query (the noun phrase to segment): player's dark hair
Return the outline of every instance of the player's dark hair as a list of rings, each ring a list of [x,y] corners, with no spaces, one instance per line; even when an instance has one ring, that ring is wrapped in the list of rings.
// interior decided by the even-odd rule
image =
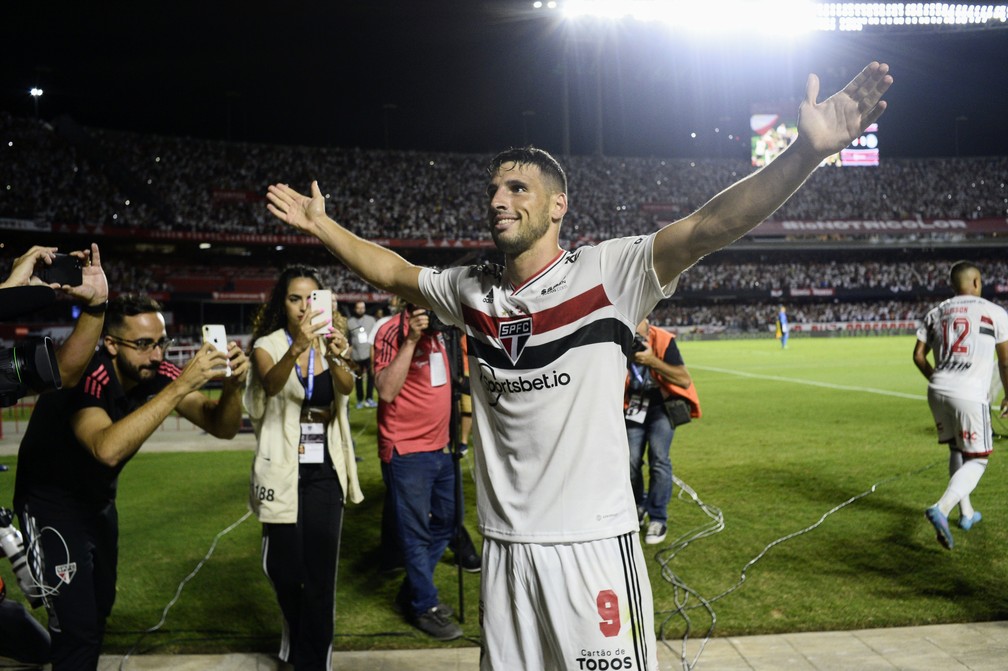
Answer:
[[[969,282],[973,271],[980,275],[980,270],[974,263],[964,260],[954,263],[950,270],[950,283],[952,287],[958,291],[964,288]]]
[[[104,332],[107,333],[124,325],[126,317],[135,316],[141,314],[162,312],[163,307],[158,301],[148,296],[128,293],[120,295],[109,301],[104,320]]]
[[[488,171],[491,176],[495,175],[503,165],[512,163],[520,166],[529,165],[537,167],[541,173],[559,193],[567,193],[567,180],[565,172],[556,159],[546,151],[532,146],[517,148],[511,148],[499,153],[491,160]]]
[[[323,286],[316,268],[306,265],[297,264],[288,266],[282,271],[276,282],[266,303],[262,304],[253,319],[251,336],[249,345],[250,349],[257,339],[280,328],[286,326],[286,314],[285,305],[289,284],[293,279],[306,278],[312,280],[321,288]]]

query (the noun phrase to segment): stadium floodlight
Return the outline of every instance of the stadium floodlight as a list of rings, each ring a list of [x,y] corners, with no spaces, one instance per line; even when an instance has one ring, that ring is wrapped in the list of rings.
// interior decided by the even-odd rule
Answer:
[[[571,0],[544,2],[537,0],[532,4],[535,9],[561,9],[564,16],[570,19],[585,17],[613,20],[627,19],[664,24],[676,29],[705,32],[731,32],[761,28],[766,29],[768,17],[778,17],[772,29],[779,32],[800,33],[815,31],[861,31],[867,28],[893,29],[921,27],[931,29],[946,27],[1008,27],[1008,5],[927,3],[813,2],[809,0],[781,0],[756,2],[752,0]]]
[[[35,118],[38,119],[39,113],[39,100],[44,92],[42,88],[36,87],[32,87],[29,91],[30,96],[32,97],[33,103],[34,108]]]
[[[729,32],[751,30],[753,26],[765,25],[769,16],[788,17],[777,27],[788,32],[806,32],[815,28],[816,14],[816,5],[806,0],[780,0],[771,3],[746,0],[680,0],[676,1],[642,0],[568,0],[562,6],[565,17],[572,18],[587,16],[609,19],[631,18],[643,22],[653,22],[667,25],[673,28],[701,32]]]
[[[1004,26],[1008,21],[1008,6],[996,5],[929,3],[821,3],[818,8],[819,15],[830,30],[859,31],[869,28],[913,27],[918,26],[932,28],[946,26]]]

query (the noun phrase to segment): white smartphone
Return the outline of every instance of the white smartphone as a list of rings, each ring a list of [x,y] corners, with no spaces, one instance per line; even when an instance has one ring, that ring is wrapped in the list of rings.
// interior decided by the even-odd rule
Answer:
[[[227,356],[228,352],[228,344],[225,326],[220,324],[206,324],[202,326],[203,343],[210,343],[219,351],[223,353]],[[229,364],[226,369],[225,376],[231,376],[231,371]]]
[[[314,311],[322,310],[324,314],[316,316],[312,321],[312,324],[327,323],[331,324],[333,316],[332,311],[332,294],[331,290],[325,289],[311,291],[310,298],[310,309]],[[333,327],[330,326],[330,332]]]

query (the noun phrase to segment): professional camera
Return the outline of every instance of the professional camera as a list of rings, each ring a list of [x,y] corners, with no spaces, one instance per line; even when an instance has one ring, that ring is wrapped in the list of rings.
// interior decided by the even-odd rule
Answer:
[[[634,336],[634,341],[632,347],[632,352],[640,352],[644,351],[648,348],[648,344],[645,338],[639,334],[635,333]]]
[[[420,309],[424,310],[429,319],[428,326],[423,330],[426,332],[443,332],[452,328],[451,325],[445,323],[439,319],[433,310],[420,307]],[[418,306],[411,304],[407,304],[407,310],[411,316]]]
[[[62,384],[53,343],[49,337],[32,337],[16,343],[13,348],[0,348],[0,406],[9,406],[25,395],[60,389]],[[42,286],[23,286],[0,290],[0,319],[11,317],[47,306],[55,300],[55,293],[51,288]]]
[[[53,344],[48,336],[40,338],[30,338],[16,344],[11,348],[0,348],[0,406],[5,407],[13,405],[22,397],[32,392],[37,393],[60,389],[62,384]]]
[[[21,590],[33,608],[39,607],[42,603],[29,569],[21,532],[13,526],[13,513],[9,509],[0,507],[0,553],[4,554],[10,560]]]
[[[433,311],[428,311],[429,321],[428,326],[425,330],[433,332],[441,332],[449,330],[451,326],[441,321]]]

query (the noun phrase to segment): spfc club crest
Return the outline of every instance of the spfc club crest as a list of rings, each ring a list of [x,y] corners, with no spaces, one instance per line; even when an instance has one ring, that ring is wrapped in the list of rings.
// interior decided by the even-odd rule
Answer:
[[[498,338],[513,365],[520,357],[524,347],[532,333],[532,320],[530,316],[518,319],[501,322],[498,327]]]
[[[62,583],[70,584],[77,570],[76,562],[69,562],[69,563],[57,565],[55,568],[55,573]]]

